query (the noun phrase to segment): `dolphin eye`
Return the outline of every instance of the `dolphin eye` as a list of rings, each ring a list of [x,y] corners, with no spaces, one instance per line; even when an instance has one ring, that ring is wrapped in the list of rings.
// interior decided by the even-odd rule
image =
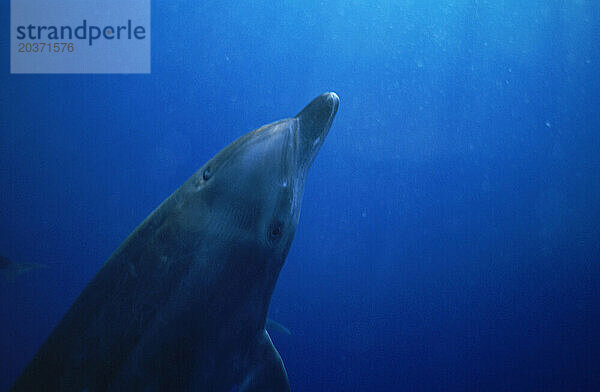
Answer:
[[[202,177],[204,181],[208,181],[211,178],[212,174],[210,167],[211,166],[209,166],[205,168],[203,172]]]
[[[271,241],[275,241],[279,239],[281,237],[283,229],[283,223],[279,221],[278,221],[271,223],[268,234]]]
[[[271,235],[274,237],[278,237],[281,233],[281,227],[279,226],[275,226],[272,230]]]

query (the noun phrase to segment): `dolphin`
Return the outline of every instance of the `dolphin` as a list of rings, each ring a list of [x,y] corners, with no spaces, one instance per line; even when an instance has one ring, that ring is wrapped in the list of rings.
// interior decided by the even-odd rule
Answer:
[[[0,269],[4,274],[5,277],[8,282],[13,282],[17,276],[29,271],[42,268],[47,268],[47,265],[37,263],[19,262],[18,263],[10,261],[10,260],[0,255]]]
[[[189,391],[226,392],[237,386],[239,392],[270,391],[277,392],[290,390],[285,367],[265,328],[267,312],[276,281],[291,245],[298,223],[307,172],[328,133],[339,104],[336,93],[325,93],[313,100],[296,116],[263,126],[239,138],[212,158],[151,213],[116,250],[86,287],[11,388],[15,391]]]
[[[268,330],[275,331],[285,335],[291,335],[291,331],[285,326],[278,322],[274,320],[267,318],[266,323],[266,327],[264,327]]]

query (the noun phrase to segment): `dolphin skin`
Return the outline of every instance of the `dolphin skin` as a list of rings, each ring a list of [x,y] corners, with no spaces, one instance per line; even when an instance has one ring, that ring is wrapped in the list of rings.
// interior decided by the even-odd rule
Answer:
[[[266,317],[273,290],[297,228],[306,175],[329,130],[339,104],[336,93],[325,93],[312,101],[297,116],[268,124],[241,137],[212,158],[144,220],[112,255],[83,291],[18,379],[11,391],[229,391],[236,386],[240,392],[261,391],[289,391],[290,387],[283,362],[265,329]]]

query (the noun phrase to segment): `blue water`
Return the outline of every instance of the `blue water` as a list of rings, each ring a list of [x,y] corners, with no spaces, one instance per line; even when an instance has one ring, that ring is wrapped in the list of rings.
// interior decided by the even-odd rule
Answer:
[[[16,261],[45,263],[50,267],[20,276],[14,283],[0,282],[0,391],[9,387],[95,272],[136,225],[203,163],[238,136],[265,123],[294,115],[317,94],[335,90],[342,100],[333,127],[309,174],[298,231],[272,300],[270,316],[293,331],[291,336],[273,333],[273,339],[284,360],[293,391],[595,391],[600,385],[600,6],[594,0],[446,1],[296,1],[234,3],[190,0],[152,3],[152,73],[148,75],[9,75],[8,27],[0,38],[0,254]],[[9,2],[1,2],[0,25],[9,26]]]

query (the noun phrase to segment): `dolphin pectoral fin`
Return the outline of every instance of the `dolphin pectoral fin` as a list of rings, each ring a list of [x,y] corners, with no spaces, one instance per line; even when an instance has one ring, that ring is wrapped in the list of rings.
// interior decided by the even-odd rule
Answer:
[[[291,335],[291,331],[285,326],[278,322],[272,319],[268,318],[267,317],[265,329],[272,331],[275,331],[281,334],[287,335]]]
[[[259,336],[255,345],[251,351],[248,357],[245,377],[239,386],[238,392],[289,392],[290,388],[286,370],[279,354],[273,344],[265,329]]]

